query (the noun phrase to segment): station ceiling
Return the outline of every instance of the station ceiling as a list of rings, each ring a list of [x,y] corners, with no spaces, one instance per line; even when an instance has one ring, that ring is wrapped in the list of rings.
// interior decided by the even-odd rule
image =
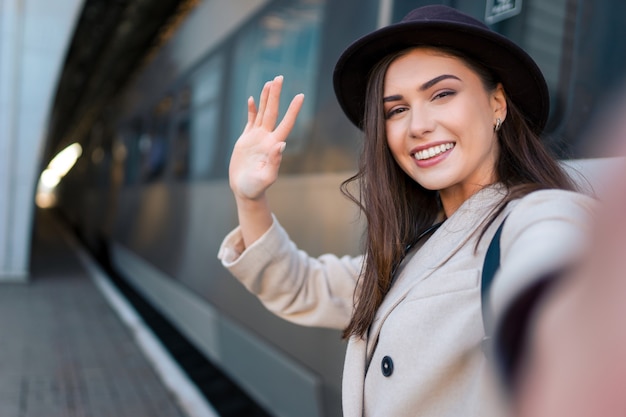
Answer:
[[[59,150],[87,134],[93,122],[144,61],[172,31],[174,27],[199,0],[85,0],[65,61],[59,80],[50,118],[44,158],[45,163]]]

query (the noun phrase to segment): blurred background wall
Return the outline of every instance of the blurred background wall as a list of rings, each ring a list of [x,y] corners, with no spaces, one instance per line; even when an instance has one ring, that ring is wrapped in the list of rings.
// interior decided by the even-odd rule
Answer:
[[[84,0],[0,0],[0,281],[27,281],[35,187],[40,164],[41,153],[46,135],[45,131],[58,78],[61,71],[74,28]]]

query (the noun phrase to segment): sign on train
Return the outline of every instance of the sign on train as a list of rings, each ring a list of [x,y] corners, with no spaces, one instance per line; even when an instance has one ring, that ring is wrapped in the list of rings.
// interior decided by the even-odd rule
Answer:
[[[521,12],[522,4],[522,0],[487,0],[486,4],[485,21],[488,24],[492,24],[514,16]]]

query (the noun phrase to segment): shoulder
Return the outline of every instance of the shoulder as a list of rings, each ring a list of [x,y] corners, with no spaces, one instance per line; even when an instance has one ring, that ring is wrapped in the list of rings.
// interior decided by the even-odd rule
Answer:
[[[519,199],[512,201],[506,211],[508,215],[507,223],[520,224],[531,224],[537,222],[555,220],[566,220],[579,222],[587,222],[597,208],[598,202],[595,198],[585,194],[577,192],[557,189],[547,189],[533,192]]]
[[[526,280],[519,275],[539,277],[556,270],[572,262],[584,249],[590,235],[597,204],[597,200],[584,194],[561,190],[540,190],[529,194],[511,203],[502,232],[502,268],[520,283]]]
[[[494,310],[501,312],[519,295],[541,278],[574,264],[586,248],[593,223],[594,214],[598,205],[597,200],[585,194],[561,190],[539,190],[510,203],[506,210],[506,218],[501,237],[501,268],[492,290]]]
[[[589,195],[574,191],[558,189],[543,189],[532,192],[521,198],[515,201],[516,205],[529,207],[538,205],[547,206],[581,206],[591,208],[597,204],[597,200]]]

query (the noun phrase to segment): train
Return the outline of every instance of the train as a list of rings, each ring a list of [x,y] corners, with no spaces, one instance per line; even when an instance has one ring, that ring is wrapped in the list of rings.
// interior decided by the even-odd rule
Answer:
[[[180,24],[95,121],[81,142],[83,154],[58,187],[58,208],[89,247],[107,252],[110,263],[210,361],[222,370],[272,416],[341,416],[341,375],[346,344],[337,330],[300,327],[273,316],[222,267],[216,255],[223,237],[237,225],[236,205],[228,184],[229,155],[245,124],[247,97],[258,94],[265,81],[284,74],[282,112],[294,94],[305,93],[305,103],[285,149],[279,179],[269,192],[272,210],[298,246],[313,256],[329,253],[356,255],[361,251],[364,221],[356,207],[338,191],[341,182],[356,172],[362,133],[347,120],[336,101],[332,86],[333,67],[341,52],[354,40],[373,29],[401,19],[411,8],[434,3],[446,4],[481,19],[523,47],[534,58],[546,76],[551,98],[551,113],[544,136],[549,147],[560,159],[603,157],[588,138],[590,123],[626,73],[626,3],[619,0],[460,0],[439,1],[399,0],[199,0]]]

